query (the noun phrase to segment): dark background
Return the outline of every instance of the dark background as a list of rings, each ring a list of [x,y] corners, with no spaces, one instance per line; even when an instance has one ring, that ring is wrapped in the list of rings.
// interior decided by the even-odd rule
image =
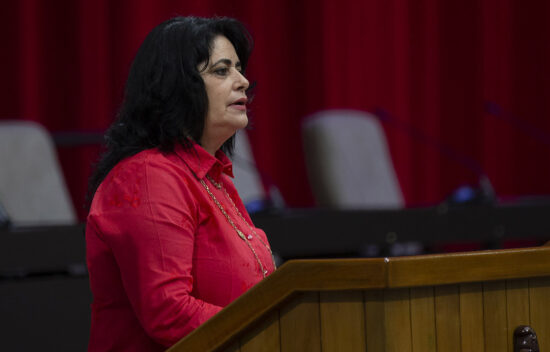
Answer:
[[[2,45],[0,67],[0,118],[33,120],[43,124],[53,133],[72,131],[100,133],[111,123],[119,106],[130,62],[144,37],[157,23],[176,15],[226,15],[238,18],[248,26],[256,41],[248,74],[257,84],[256,98],[251,106],[254,128],[249,134],[258,166],[280,189],[290,207],[306,207],[314,205],[304,165],[300,126],[306,115],[328,108],[350,108],[371,111],[382,108],[399,122],[403,122],[479,164],[488,175],[500,199],[514,199],[519,196],[550,193],[550,118],[550,68],[550,1],[483,0],[446,1],[436,0],[244,1],[55,0],[2,1],[0,15],[0,41]],[[384,126],[398,178],[408,206],[435,204],[463,183],[476,183],[477,176],[468,168],[407,134],[393,123],[385,122]],[[67,182],[81,220],[85,217],[84,198],[90,165],[100,149],[97,145],[59,146],[59,153]]]

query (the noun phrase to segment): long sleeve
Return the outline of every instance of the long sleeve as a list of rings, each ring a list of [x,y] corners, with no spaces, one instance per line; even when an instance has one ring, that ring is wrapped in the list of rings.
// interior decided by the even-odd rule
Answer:
[[[148,335],[157,342],[165,346],[170,346],[218,312],[221,308],[191,296],[193,288],[192,261],[196,229],[198,225],[199,208],[183,179],[173,170],[164,165],[144,160],[143,163],[132,163],[116,170],[102,190],[99,211],[90,214],[89,220],[97,235],[111,251],[117,264],[124,289],[138,320]]]

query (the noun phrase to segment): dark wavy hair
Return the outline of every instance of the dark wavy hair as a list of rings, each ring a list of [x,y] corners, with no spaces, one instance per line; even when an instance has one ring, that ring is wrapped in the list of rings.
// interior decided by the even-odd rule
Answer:
[[[225,17],[206,18],[192,17],[176,17],[161,23],[148,34],[138,51],[132,64],[126,84],[124,100],[116,119],[105,134],[105,152],[101,157],[89,181],[88,200],[90,201],[98,187],[112,168],[120,161],[141,151],[152,148],[167,152],[172,151],[177,143],[187,149],[192,146],[191,140],[199,143],[203,132],[208,105],[208,99],[199,66],[203,64],[208,65],[214,38],[219,35],[225,36],[233,45],[240,60],[243,70],[246,68],[253,44],[250,34],[242,23],[234,19]],[[233,136],[220,147],[227,154],[232,154],[234,143]]]

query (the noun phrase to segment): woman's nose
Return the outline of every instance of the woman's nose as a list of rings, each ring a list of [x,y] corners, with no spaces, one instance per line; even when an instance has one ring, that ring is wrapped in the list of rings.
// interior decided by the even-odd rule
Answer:
[[[236,90],[244,90],[248,89],[249,85],[249,81],[246,78],[240,71],[235,69],[236,75],[235,84]]]

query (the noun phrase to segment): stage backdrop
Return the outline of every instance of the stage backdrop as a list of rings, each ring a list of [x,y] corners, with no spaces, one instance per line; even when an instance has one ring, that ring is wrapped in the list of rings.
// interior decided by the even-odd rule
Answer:
[[[306,115],[328,108],[350,108],[371,111],[382,109],[392,118],[384,124],[397,174],[408,205],[432,204],[441,200],[462,183],[476,183],[477,174],[460,162],[441,153],[433,142],[437,140],[472,165],[477,164],[487,174],[500,198],[550,193],[550,64],[550,1],[478,0],[449,1],[441,0],[329,0],[287,1],[226,0],[194,1],[98,0],[14,1],[3,1],[0,16],[2,50],[0,70],[0,117],[38,121],[54,133],[66,131],[102,131],[111,123],[119,106],[129,65],[141,41],[156,24],[174,15],[235,16],[248,26],[256,42],[248,74],[257,84],[256,98],[251,107],[255,127],[250,135],[258,166],[281,190],[289,206],[300,207],[314,205],[307,178],[302,151],[300,125]],[[65,175],[81,218],[86,214],[82,207],[91,163],[97,156],[98,146],[59,147]]]

